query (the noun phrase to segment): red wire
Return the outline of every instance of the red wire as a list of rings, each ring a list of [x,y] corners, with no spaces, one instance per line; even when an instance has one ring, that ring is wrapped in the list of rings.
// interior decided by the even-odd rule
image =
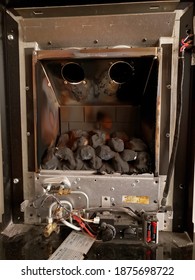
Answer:
[[[94,235],[90,232],[86,226],[85,225],[84,230],[93,238],[95,238],[95,235]]]
[[[95,238],[95,235],[92,234],[86,226],[85,224],[81,219],[81,218],[75,215],[72,215],[73,219],[77,221],[80,227],[84,229],[92,238]]]
[[[189,48],[189,41],[185,42],[183,38],[181,41],[182,45],[180,49],[180,51],[182,51],[186,49],[188,46]]]
[[[192,42],[193,42],[190,38],[194,37],[193,36],[193,34],[190,35],[186,37],[186,38],[181,40],[181,43],[182,45],[180,49],[180,52],[184,51],[184,50],[189,48],[192,47]]]

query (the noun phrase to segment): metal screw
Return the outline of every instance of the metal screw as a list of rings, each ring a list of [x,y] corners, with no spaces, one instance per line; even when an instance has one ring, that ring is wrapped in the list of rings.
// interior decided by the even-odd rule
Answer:
[[[111,187],[111,191],[114,191],[116,189],[113,187]]]
[[[166,88],[170,90],[171,89],[171,85],[169,83],[166,87],[168,87]]]
[[[30,136],[32,134],[29,132],[27,132],[27,136]]]
[[[8,34],[7,36],[8,40],[14,40],[14,38],[13,34]]]
[[[19,183],[19,179],[18,178],[14,178],[13,181],[14,185],[15,184]]]
[[[183,190],[184,189],[184,185],[182,183],[181,185],[180,183],[179,188]]]

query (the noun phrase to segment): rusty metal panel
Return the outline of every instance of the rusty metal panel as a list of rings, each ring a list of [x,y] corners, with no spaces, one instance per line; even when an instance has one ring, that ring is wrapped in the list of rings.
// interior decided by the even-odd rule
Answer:
[[[101,47],[108,46],[125,45],[133,47],[143,47],[158,46],[159,36],[163,36],[165,37],[172,36],[173,27],[175,18],[175,13],[168,13],[156,14],[136,14],[114,15],[92,16],[72,17],[54,18],[22,19],[21,23],[23,42],[29,42],[36,41],[41,49],[56,48],[79,47],[79,48],[88,47]]]
[[[35,125],[36,126],[35,133],[35,140],[37,151],[37,161],[39,165],[42,154],[46,147],[51,147],[55,143],[59,130],[59,108],[57,100],[56,102],[56,97],[51,84],[40,62],[39,62],[35,64],[35,73],[34,78],[36,82],[36,86],[34,89],[34,96],[35,104],[34,102]],[[36,97],[39,93],[39,98]],[[42,79],[39,78],[42,77]]]

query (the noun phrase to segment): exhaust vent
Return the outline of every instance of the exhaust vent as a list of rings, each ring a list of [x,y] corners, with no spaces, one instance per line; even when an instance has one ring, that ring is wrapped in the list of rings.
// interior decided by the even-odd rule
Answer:
[[[64,78],[65,83],[69,83],[75,85],[75,84],[79,84],[84,81],[85,76],[84,71],[80,65],[76,63],[72,62],[65,64],[62,68],[61,73],[63,80]]]

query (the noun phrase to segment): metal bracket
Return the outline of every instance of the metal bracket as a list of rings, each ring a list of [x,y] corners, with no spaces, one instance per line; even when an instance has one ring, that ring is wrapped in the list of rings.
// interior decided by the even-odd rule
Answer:
[[[24,200],[20,205],[20,211],[23,212],[24,212],[26,207],[28,206],[29,202],[29,200]]]
[[[102,207],[110,207],[111,205],[111,200],[109,196],[102,196]]]

